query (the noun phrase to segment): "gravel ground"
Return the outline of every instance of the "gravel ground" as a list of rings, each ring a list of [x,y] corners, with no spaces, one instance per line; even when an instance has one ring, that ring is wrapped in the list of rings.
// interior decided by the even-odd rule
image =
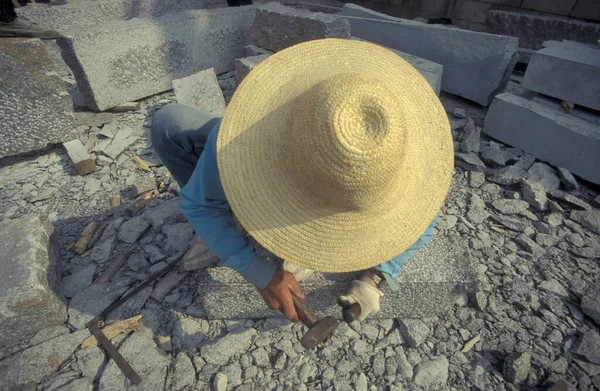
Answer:
[[[478,293],[460,298],[443,316],[423,319],[377,319],[349,325],[342,323],[333,337],[314,351],[305,351],[298,342],[306,327],[277,318],[232,321],[206,320],[198,303],[194,272],[173,278],[161,295],[154,295],[159,285],[144,290],[110,318],[114,320],[142,314],[144,327],[112,340],[145,381],[138,388],[130,385],[113,361],[106,358],[100,348],[82,349],[79,343],[87,336],[84,325],[94,311],[94,303],[109,301],[166,264],[167,259],[189,244],[195,235],[178,210],[178,188],[153,152],[149,136],[150,117],[161,106],[175,100],[169,93],[145,100],[139,111],[117,114],[76,113],[83,144],[97,137],[95,156],[99,171],[80,178],[63,150],[58,147],[34,156],[6,159],[0,162],[0,221],[4,221],[31,213],[49,214],[56,228],[63,273],[62,289],[70,300],[68,325],[44,330],[31,340],[0,354],[0,372],[37,363],[60,346],[65,358],[51,373],[34,373],[29,389],[52,390],[318,390],[543,390],[563,378],[576,390],[600,390],[600,295],[598,281],[600,250],[600,216],[598,191],[516,149],[501,144],[479,134],[486,110],[451,96],[443,96],[456,142],[457,166],[452,187],[435,233],[458,232],[469,244],[471,255],[478,260],[481,281]],[[98,222],[105,230],[90,252],[79,256],[68,249],[89,222]],[[122,251],[132,251],[124,266],[101,291],[90,284],[109,266],[112,257]],[[141,213],[129,218],[122,212],[139,194],[154,187],[157,194]],[[227,102],[233,93],[234,84],[231,72],[219,77]],[[111,140],[121,151],[115,159],[106,156],[105,147]],[[141,171],[132,160],[136,156],[146,162],[151,172]],[[14,351],[25,349],[20,362],[11,361]],[[120,197],[121,206],[111,209],[111,198]]]

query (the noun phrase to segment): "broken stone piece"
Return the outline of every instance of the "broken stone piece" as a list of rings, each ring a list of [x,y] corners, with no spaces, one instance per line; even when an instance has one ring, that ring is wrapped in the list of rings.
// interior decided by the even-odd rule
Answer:
[[[256,56],[248,57],[240,59],[236,59],[234,75],[236,83],[239,85],[246,76],[253,69],[261,62],[270,56],[268,55],[258,55]]]
[[[199,108],[215,117],[222,117],[226,107],[224,98],[214,69],[210,68],[184,78],[173,80],[173,87],[178,103]]]
[[[94,161],[92,157],[88,152],[79,139],[76,139],[62,144],[68,155],[75,166],[78,173],[83,176],[92,173],[96,171],[96,166]]]
[[[539,210],[546,210],[548,206],[546,194],[544,186],[538,182],[533,182],[526,180],[522,180],[521,187],[522,191],[524,200],[530,205]]]
[[[62,325],[67,319],[67,311],[64,298],[60,292],[60,263],[56,256],[53,240],[54,227],[46,215],[27,215],[17,219],[4,221],[0,229],[0,259],[5,260],[0,263],[0,301],[4,309],[0,313],[0,348],[16,345],[23,339],[32,337],[37,331],[56,325]]]
[[[531,364],[531,352],[527,351],[520,354],[513,354],[506,358],[503,370],[504,376],[507,381],[516,385],[521,383],[527,379],[529,372]]]

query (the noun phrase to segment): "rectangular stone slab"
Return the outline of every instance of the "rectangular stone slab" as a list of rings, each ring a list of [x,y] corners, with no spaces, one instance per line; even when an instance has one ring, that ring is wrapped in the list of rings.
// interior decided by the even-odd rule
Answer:
[[[34,7],[30,6],[17,9],[18,15],[27,18],[36,23],[47,28],[65,32],[72,29],[92,26],[118,20],[126,20],[134,18],[146,18],[162,16],[166,14],[190,10],[207,8],[208,0],[103,0],[101,1],[87,1],[50,7],[38,6]]]
[[[418,251],[415,256],[403,266],[398,280],[400,288],[396,293],[385,287],[381,303],[381,310],[377,316],[381,318],[437,316],[444,313],[454,302],[459,294],[475,291],[477,280],[475,267],[465,248],[464,243],[455,243],[447,237],[434,236],[431,242]],[[226,267],[208,268],[199,273],[199,299],[210,319],[237,319],[282,316],[278,312],[268,309],[254,286],[250,284],[236,272]],[[344,293],[350,280],[355,277],[357,273],[320,273],[316,272],[299,281],[305,293],[307,305],[319,316],[331,315],[341,318],[341,311],[336,301],[338,296]]]
[[[582,117],[566,113],[561,107],[553,108],[548,105],[533,101],[508,93],[504,93],[497,96],[486,115],[483,132],[507,144],[519,148],[541,160],[548,162],[555,166],[566,168],[574,174],[594,183],[600,184],[600,128],[597,123],[586,121]]]
[[[536,52],[532,56],[523,80],[523,86],[530,90],[596,110],[600,110],[600,47],[578,43],[561,42],[563,43],[551,43],[546,47]]]
[[[57,144],[71,140],[76,137],[72,104],[64,83],[56,74],[54,64],[43,43],[39,39],[4,38],[0,40],[0,111],[2,120],[0,122],[0,158],[43,149],[50,144]]]
[[[434,62],[393,49],[387,48],[395,53],[411,64],[428,82],[438,96],[441,90],[442,77],[443,73],[443,66]],[[352,39],[358,39],[357,37]]]
[[[53,246],[52,237],[54,228],[46,215],[28,215],[23,217],[3,223],[0,229],[0,348],[16,345],[23,339],[33,336],[36,332],[49,327],[63,324],[67,319],[65,299],[58,289],[61,276],[56,250]]]
[[[127,101],[132,101],[172,89],[172,80],[189,76],[205,69],[214,68],[217,74],[233,70],[235,58],[242,56],[244,47],[249,44],[250,28],[254,20],[255,7],[249,6],[208,10],[187,11],[152,19],[134,19],[126,21],[117,21],[85,29],[72,30],[69,38],[58,40],[64,60],[74,73],[79,88],[92,108],[99,111],[105,110]]]
[[[596,23],[591,23],[571,18],[540,14],[519,12],[499,11],[489,11],[487,15],[486,24],[490,33],[517,37],[519,40],[520,47],[524,48],[537,50],[542,48],[543,42],[550,40],[572,40],[585,43],[594,44],[600,35],[600,24]]]
[[[305,10],[289,7],[274,2],[258,7],[255,23],[252,28],[252,43],[267,50],[278,51],[302,42],[318,39],[329,38],[350,38],[348,22],[343,17],[321,13],[316,13]]]
[[[506,86],[517,59],[518,42],[516,38],[489,34],[436,25],[429,25],[397,18],[381,20],[345,16],[350,23],[353,36],[432,61],[442,65],[444,70],[441,89],[485,106],[489,105],[496,93]],[[357,8],[346,4],[342,14],[349,8]]]

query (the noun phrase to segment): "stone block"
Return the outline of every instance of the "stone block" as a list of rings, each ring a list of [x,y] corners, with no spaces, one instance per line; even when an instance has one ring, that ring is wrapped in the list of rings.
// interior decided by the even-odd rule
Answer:
[[[387,48],[395,53],[411,64],[428,82],[438,96],[441,90],[443,70],[443,66],[432,61],[426,60],[422,58],[390,48]]]
[[[523,87],[530,90],[596,110],[600,110],[600,47],[575,43],[564,42],[560,44],[551,44],[547,47],[535,52],[532,56],[523,80]]]
[[[53,60],[46,51],[44,44],[39,39],[17,39],[3,38],[0,42],[0,110],[2,117],[0,124],[0,158],[42,149],[51,144],[57,144],[71,140],[76,137],[72,104],[64,83],[56,74]]]
[[[173,80],[173,86],[178,103],[197,107],[217,117],[222,117],[225,110],[225,102],[222,91],[219,85],[215,71],[211,68],[181,79]]]
[[[135,19],[127,21],[117,21],[84,29],[73,30],[68,38],[59,40],[64,60],[73,71],[79,88],[93,109],[102,111],[128,101],[133,101],[171,89],[173,80],[183,78],[212,67],[218,74],[233,70],[235,58],[241,57],[245,46],[249,44],[250,28],[254,20],[255,7],[235,7],[210,10],[198,10],[172,14],[152,19]],[[124,35],[132,39],[123,39]]]
[[[355,17],[362,18],[383,20],[396,21],[401,21],[409,24],[421,25],[425,24],[414,20],[402,19],[379,12],[363,7],[350,3],[346,3],[341,11],[341,15],[347,17]]]
[[[416,318],[443,314],[454,302],[457,296],[463,293],[474,291],[476,284],[476,272],[474,264],[467,254],[464,243],[455,242],[445,236],[435,236],[430,243],[421,249],[403,266],[398,280],[400,289],[394,293],[386,287],[381,302],[381,310],[377,316],[381,318]],[[254,286],[250,284],[238,273],[226,267],[214,267],[197,272],[199,298],[209,319],[263,318],[282,315],[267,308]],[[356,277],[356,273],[314,273],[301,281],[308,306],[319,316],[331,315],[341,318],[341,311],[336,301],[338,296],[344,293],[351,279]]]
[[[101,1],[87,1],[67,4],[57,7],[45,7],[41,6],[33,7],[24,7],[17,10],[19,15],[27,18],[47,28],[65,32],[72,29],[88,27],[106,23],[116,20],[126,20],[134,18],[142,18],[159,17],[171,13],[207,8],[207,0],[105,0]]]
[[[508,93],[504,93],[497,96],[490,108],[485,119],[483,132],[502,142],[521,149],[553,165],[566,168],[573,173],[591,182],[600,183],[600,128],[594,124],[558,109]]]
[[[473,0],[459,0],[454,8],[452,15],[452,19],[458,19],[471,22],[480,23],[482,24],[486,22],[487,13],[494,4],[492,3]]]
[[[578,0],[523,0],[521,7],[525,9],[553,14],[566,16],[570,14],[577,1]]]
[[[76,139],[62,144],[68,155],[75,166],[78,173],[83,176],[92,173],[96,171],[96,166],[94,161],[92,157],[88,152],[79,139]]]
[[[320,13],[313,13],[309,11],[284,6],[277,3],[269,3],[257,9],[256,18],[252,30],[252,43],[260,47],[273,51],[279,51],[299,43],[311,40],[327,38],[350,38],[350,29],[347,21],[343,17]]]
[[[517,59],[518,40],[514,38],[458,29],[439,25],[429,25],[401,19],[391,20],[378,20],[346,16],[350,23],[353,36],[420,57],[442,65],[444,73],[441,89],[445,91],[465,98],[485,106],[490,104],[495,94],[506,86]],[[357,8],[346,4],[341,14],[348,8]]]
[[[239,85],[249,72],[261,62],[270,56],[267,54],[263,54],[265,55],[260,55],[248,57],[240,59],[236,59],[234,74],[235,81]]]
[[[52,238],[54,228],[46,215],[29,215],[4,223],[0,229],[0,288],[0,344],[0,348],[15,345],[25,338],[29,338],[42,329],[57,325],[62,325],[67,319],[66,305],[60,291],[60,281],[61,275]]]
[[[600,21],[600,8],[598,4],[597,0],[578,0],[575,6],[570,15],[571,17],[584,19],[591,20]]]
[[[537,50],[543,47],[543,42],[550,40],[572,40],[584,43],[595,44],[600,34],[600,24],[586,22],[569,18],[528,13],[501,11],[489,11],[486,22],[490,33],[512,36],[519,38],[519,43],[522,48],[532,49]]]

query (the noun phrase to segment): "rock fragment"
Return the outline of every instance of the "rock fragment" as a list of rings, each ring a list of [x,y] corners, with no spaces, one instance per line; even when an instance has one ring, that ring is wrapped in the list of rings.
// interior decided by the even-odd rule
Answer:
[[[595,330],[589,330],[584,332],[579,341],[577,345],[573,351],[577,354],[586,358],[589,362],[600,365],[600,336]]]
[[[594,320],[595,323],[600,326],[600,287],[596,281],[595,285],[591,285],[587,290],[581,301],[581,310],[587,315]]]
[[[181,79],[173,80],[173,86],[178,103],[199,108],[208,113],[216,117],[222,117],[225,110],[225,101],[214,69],[210,68],[199,72],[190,76]]]
[[[448,377],[448,372],[449,362],[444,356],[437,356],[430,360],[422,362],[416,365],[414,372],[415,372],[413,380],[416,385],[423,387],[437,386],[446,384]]]
[[[583,210],[588,210],[592,208],[588,203],[570,194],[563,191],[557,190],[552,190],[547,193],[551,198],[564,203],[571,207],[579,208]]]
[[[546,194],[544,186],[538,182],[533,182],[526,180],[521,182],[521,187],[524,201],[525,201],[535,208],[539,210],[546,210],[548,206]]]
[[[520,384],[527,379],[531,366],[531,354],[530,350],[520,354],[515,354],[511,355],[505,359],[503,371],[504,377],[507,381],[516,385]]]
[[[238,333],[230,333],[221,338],[203,345],[200,350],[201,355],[207,363],[218,365],[225,365],[235,353],[245,353],[251,345],[255,335],[256,335],[256,329],[251,328]]]
[[[597,234],[600,234],[600,210],[596,209],[592,209],[588,210],[582,211],[577,211],[573,210],[570,214],[570,219],[580,224],[584,227]]]
[[[539,162],[533,164],[527,172],[527,180],[533,181],[541,183],[547,191],[551,190],[555,190],[559,188],[561,182],[559,176],[553,168],[548,165],[544,163]]]
[[[38,331],[54,325],[62,325],[66,320],[66,306],[60,291],[60,270],[53,238],[54,228],[47,215],[27,215],[16,219],[3,222],[0,233],[0,301],[2,309],[0,313],[0,349],[17,344],[22,339],[31,337]]]
[[[83,145],[79,139],[76,139],[62,144],[80,176],[86,175],[92,173],[96,171],[96,166],[94,160]]]
[[[416,348],[421,344],[431,335],[431,331],[425,323],[419,319],[398,319],[400,331],[404,339],[409,345],[411,347]]]
[[[137,241],[150,229],[150,225],[142,216],[136,216],[123,223],[120,227],[118,235],[119,240],[131,244]]]
[[[481,129],[474,124],[473,119],[469,118],[465,127],[463,131],[463,139],[460,144],[459,148],[460,152],[467,153],[473,152],[478,154],[480,150],[480,137]]]
[[[66,298],[71,298],[84,289],[88,287],[92,284],[93,277],[96,270],[96,265],[90,265],[62,279],[62,292]]]
[[[562,183],[568,191],[569,190],[574,191],[578,191],[579,189],[579,184],[574,176],[572,175],[570,171],[565,168],[559,167],[558,166],[557,170]]]

